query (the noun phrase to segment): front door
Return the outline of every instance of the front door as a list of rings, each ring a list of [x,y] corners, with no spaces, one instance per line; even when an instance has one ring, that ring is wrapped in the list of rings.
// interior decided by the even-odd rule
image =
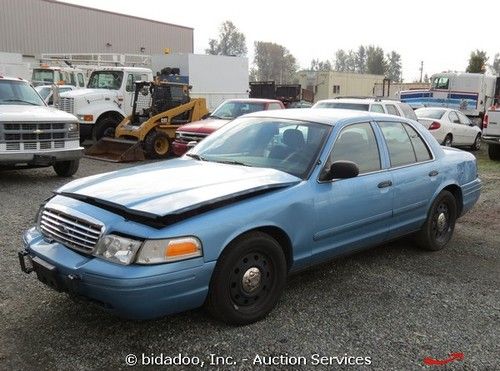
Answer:
[[[336,141],[323,171],[328,168],[332,162],[342,160],[352,161],[358,165],[360,173],[357,177],[348,179],[335,179],[331,181],[318,182],[314,204],[315,212],[315,229],[313,237],[314,243],[312,251],[314,263],[345,252],[349,252],[384,241],[388,234],[392,212],[392,202],[393,192],[390,172],[382,169],[379,149],[372,125],[368,122],[348,125],[342,129]]]

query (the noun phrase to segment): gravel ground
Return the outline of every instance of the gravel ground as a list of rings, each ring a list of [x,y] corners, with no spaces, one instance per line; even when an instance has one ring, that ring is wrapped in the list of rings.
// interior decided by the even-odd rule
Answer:
[[[331,262],[291,277],[277,308],[264,320],[246,327],[230,327],[211,319],[205,311],[200,309],[152,321],[126,321],[112,316],[89,304],[72,302],[66,295],[53,292],[37,281],[35,276],[20,273],[17,257],[22,231],[31,226],[39,203],[50,195],[50,191],[66,182],[56,177],[51,169],[0,172],[0,248],[3,256],[0,262],[0,369],[78,370],[99,369],[126,369],[125,355],[134,354],[142,361],[142,354],[160,356],[165,363],[179,354],[206,362],[203,368],[236,369],[265,368],[252,365],[256,356],[284,356],[282,362],[300,361],[299,356],[305,357],[306,365],[278,365],[264,367],[268,369],[350,369],[409,370],[440,367],[423,366],[424,357],[446,358],[453,352],[464,352],[464,360],[451,363],[443,369],[500,370],[500,296],[499,292],[500,190],[500,164],[488,161],[484,148],[479,154],[480,173],[484,183],[482,196],[475,208],[458,222],[453,240],[445,250],[433,253],[421,251],[414,247],[408,238]],[[329,357],[344,356],[370,357],[371,366],[338,366],[334,358],[331,366],[314,366],[316,354]],[[83,159],[77,176],[81,177],[125,167],[121,165]],[[211,354],[231,358],[235,365],[209,365]],[[195,369],[201,367],[184,365],[176,368]]]

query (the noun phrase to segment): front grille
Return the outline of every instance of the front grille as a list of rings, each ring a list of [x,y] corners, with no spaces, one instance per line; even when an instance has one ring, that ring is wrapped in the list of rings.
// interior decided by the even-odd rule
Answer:
[[[59,102],[55,104],[55,107],[59,109],[67,112],[73,114],[74,112],[74,98],[60,97]]]
[[[91,222],[62,212],[51,208],[44,208],[40,220],[40,228],[44,236],[54,240],[66,246],[86,253],[90,253],[96,245],[102,233],[103,226]]]
[[[69,132],[68,127],[69,124],[63,122],[47,123],[27,122],[29,123],[0,123],[0,143],[6,143],[6,151],[39,150],[51,150],[64,148],[65,141],[78,139],[79,135],[78,131]]]
[[[194,141],[199,142],[209,135],[208,134],[200,133],[194,133],[182,132],[178,132],[179,135],[178,138],[179,139],[186,142]]]

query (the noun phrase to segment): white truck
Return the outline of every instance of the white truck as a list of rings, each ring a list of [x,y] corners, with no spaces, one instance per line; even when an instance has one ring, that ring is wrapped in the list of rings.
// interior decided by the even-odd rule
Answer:
[[[488,143],[488,153],[491,160],[500,161],[500,107],[497,103],[490,108],[486,113],[483,120],[483,131],[482,138],[484,142]]]
[[[0,75],[0,169],[12,169],[53,166],[56,173],[60,176],[67,177],[73,175],[77,170],[83,149],[79,144],[79,126],[76,118],[72,115],[54,108],[48,107],[28,81],[18,78],[10,78]]]
[[[498,95],[498,91],[500,87],[500,78],[496,76],[477,73],[467,73],[446,72],[431,75],[431,89],[411,90],[401,91],[400,96],[400,100],[408,104],[414,109],[427,106],[434,107],[443,107],[456,109],[461,111],[475,122],[480,125],[482,121],[486,109],[493,104],[494,97]]]
[[[134,89],[134,82],[139,81],[153,81],[152,69],[140,67],[103,67],[94,70],[91,74],[86,89],[78,89],[60,94],[58,108],[76,116],[80,124],[80,135],[82,140],[89,139],[97,140],[105,136],[114,136],[115,127],[127,116],[131,114]],[[150,102],[144,102],[144,107],[148,106]]]
[[[32,85],[36,87],[37,86],[57,84],[60,85],[71,85],[80,88],[84,88],[86,84],[86,79],[85,72],[81,69],[74,67],[69,67],[50,66],[42,63],[39,67],[33,68],[31,79]]]

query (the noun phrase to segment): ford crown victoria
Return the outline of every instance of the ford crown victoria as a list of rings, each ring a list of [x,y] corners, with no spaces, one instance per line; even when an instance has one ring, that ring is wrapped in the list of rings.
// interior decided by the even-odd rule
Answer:
[[[83,296],[121,316],[132,318],[153,318],[205,305],[217,318],[232,324],[247,324],[261,319],[275,307],[289,274],[347,253],[351,253],[404,235],[415,234],[417,244],[426,250],[440,250],[450,242],[457,219],[473,207],[479,197],[481,185],[474,156],[458,149],[442,147],[418,122],[390,115],[330,109],[297,109],[259,112],[240,117],[208,137],[183,157],[75,180],[55,191],[53,197],[41,206],[36,225],[24,234],[24,248],[19,255],[22,269],[26,272],[34,271],[40,280],[55,289]]]

